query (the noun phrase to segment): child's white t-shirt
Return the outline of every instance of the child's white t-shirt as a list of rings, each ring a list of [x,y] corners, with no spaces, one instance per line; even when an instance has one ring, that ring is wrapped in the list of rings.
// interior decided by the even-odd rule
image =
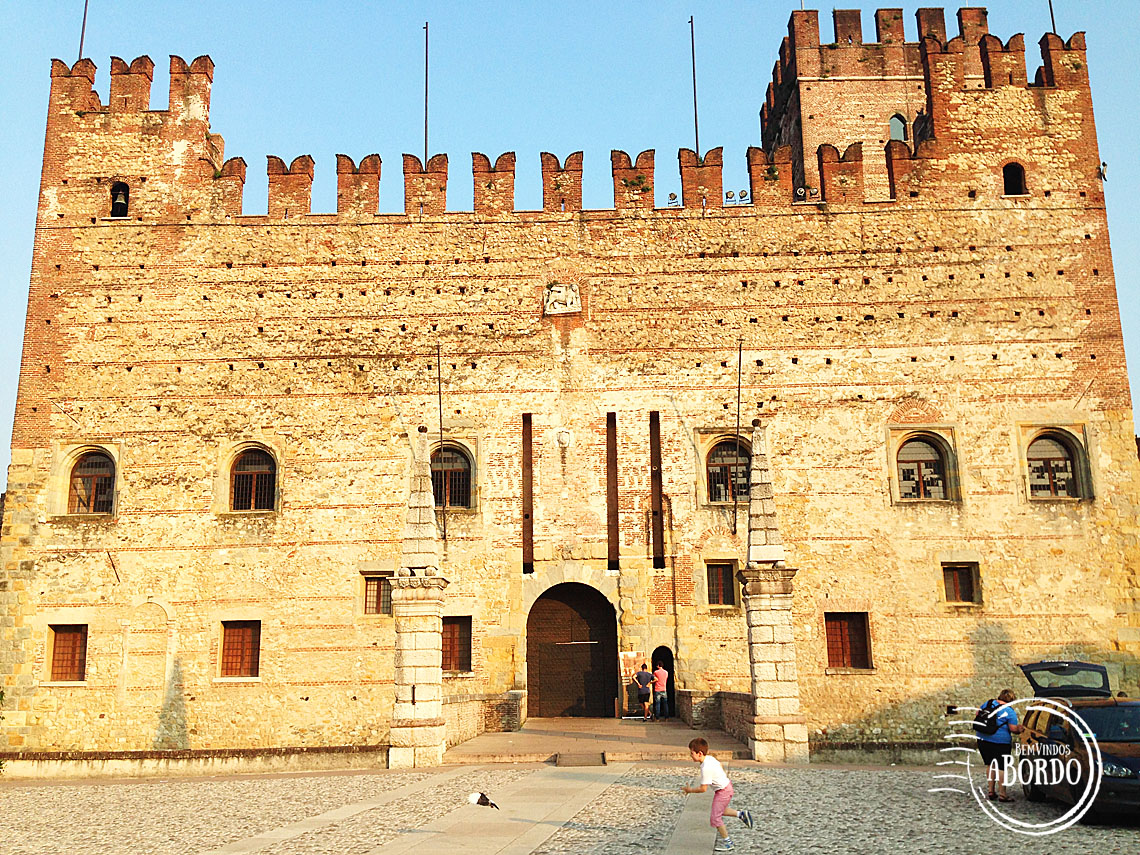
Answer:
[[[706,755],[700,766],[700,786],[712,786],[714,791],[719,791],[730,785],[729,779],[721,763],[714,756]]]

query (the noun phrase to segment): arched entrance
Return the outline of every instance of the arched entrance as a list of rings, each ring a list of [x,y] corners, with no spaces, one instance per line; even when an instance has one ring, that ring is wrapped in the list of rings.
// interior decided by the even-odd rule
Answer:
[[[669,674],[667,684],[668,717],[676,717],[675,692],[675,675],[674,658],[672,650],[666,646],[659,646],[653,651],[651,667],[654,671],[659,662]]]
[[[552,587],[536,600],[529,613],[527,624],[527,653],[528,715],[536,717],[578,716],[591,717],[613,717],[618,685],[618,659],[615,608],[594,588],[578,583],[564,583]]]

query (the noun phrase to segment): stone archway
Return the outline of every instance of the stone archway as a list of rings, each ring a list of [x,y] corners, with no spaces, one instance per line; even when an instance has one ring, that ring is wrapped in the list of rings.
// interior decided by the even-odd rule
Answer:
[[[582,716],[587,717],[613,717],[618,690],[618,657],[616,615],[612,605],[599,591],[589,586],[572,582],[555,585],[536,600],[530,611],[527,622],[527,652],[528,714],[533,717]]]

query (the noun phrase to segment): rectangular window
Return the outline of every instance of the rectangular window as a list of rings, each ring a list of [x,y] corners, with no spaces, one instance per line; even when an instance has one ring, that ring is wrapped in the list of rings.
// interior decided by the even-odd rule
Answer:
[[[708,587],[708,601],[710,605],[736,605],[735,590],[735,565],[730,562],[720,562],[706,564]]]
[[[607,413],[606,432],[607,526],[607,547],[608,569],[616,572],[620,567],[620,537],[617,448],[617,432],[616,413]]]
[[[391,572],[365,575],[365,591],[364,614],[392,615]]]
[[[522,482],[521,486],[522,496],[522,545],[523,573],[534,573],[533,524],[533,473],[532,442],[532,414],[525,412],[522,416]]]
[[[224,621],[220,676],[225,677],[259,677],[260,621]]]
[[[51,625],[52,645],[51,681],[56,682],[83,682],[86,678],[85,672],[87,640],[87,625]]]
[[[866,669],[871,668],[870,646],[867,612],[849,612],[847,613],[825,613],[825,620],[828,663],[828,667]]]
[[[947,563],[942,565],[944,581],[946,601],[952,603],[981,603],[980,594],[978,563]]]
[[[471,635],[472,619],[469,615],[460,617],[444,617],[442,628],[442,670],[447,671],[458,671],[467,672],[471,671]]]
[[[662,460],[660,426],[660,415],[658,411],[650,411],[650,473],[651,499],[650,503],[651,519],[652,565],[656,569],[666,568],[664,540]]]

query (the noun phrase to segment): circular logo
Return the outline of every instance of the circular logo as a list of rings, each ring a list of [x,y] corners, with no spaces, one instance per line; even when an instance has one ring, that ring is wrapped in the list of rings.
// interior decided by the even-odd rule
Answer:
[[[1050,730],[1063,720],[1067,739],[1047,738],[1035,740],[1014,740],[1010,753],[1002,755],[987,765],[974,746],[980,735],[973,718],[951,721],[959,729],[948,738],[957,744],[941,751],[952,758],[939,762],[940,772],[935,777],[941,782],[955,781],[966,784],[968,790],[956,785],[941,785],[928,791],[968,793],[991,820],[1012,832],[1030,836],[1044,836],[1067,829],[1080,820],[1091,807],[1101,786],[1103,763],[1095,735],[1085,721],[1070,707],[1048,698],[1017,699],[987,712],[989,717],[1000,721],[1002,710],[1013,710],[1022,722],[1030,713],[1039,712],[1050,715]],[[1075,803],[1061,815],[1047,821],[1035,822],[1010,815],[988,796],[989,778],[999,779],[1004,787],[1020,785],[1036,789],[1061,786],[1067,787]],[[958,712],[982,712],[977,707],[957,707]]]

